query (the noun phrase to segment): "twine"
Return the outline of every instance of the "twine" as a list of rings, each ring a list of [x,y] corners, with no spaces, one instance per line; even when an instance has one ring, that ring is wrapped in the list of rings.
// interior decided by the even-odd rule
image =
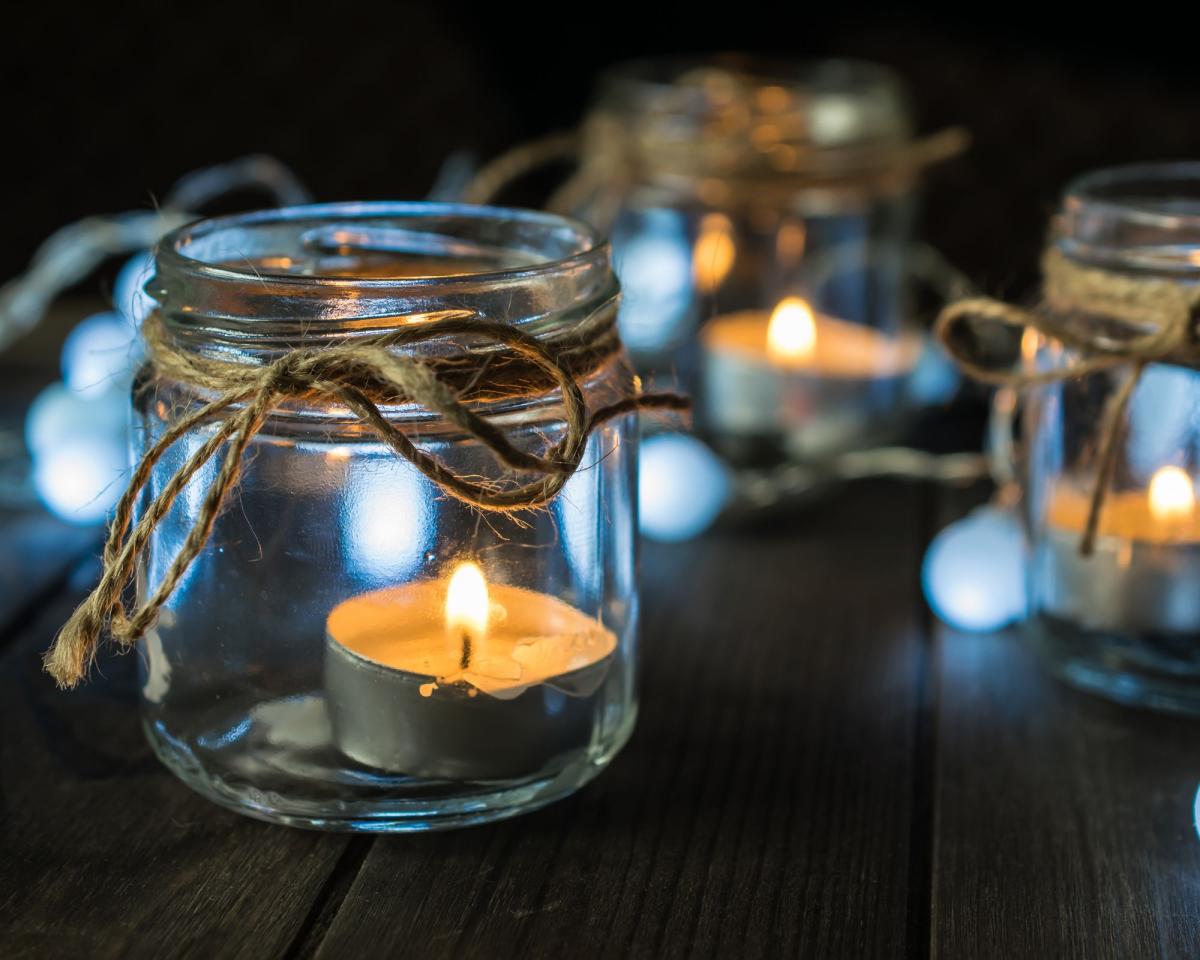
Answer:
[[[706,167],[705,135],[683,143],[648,135],[635,136],[627,123],[601,112],[588,118],[580,130],[553,133],[543,138],[518,145],[484,165],[462,193],[463,202],[489,204],[515,181],[551,163],[576,161],[579,167],[551,196],[545,207],[552,212],[569,215],[604,193],[610,196],[606,207],[615,208],[617,196],[646,169],[673,174],[718,179],[730,186],[739,181],[729,172]],[[924,169],[961,154],[970,142],[966,130],[955,127],[907,142],[798,150],[792,164],[749,173],[746,180],[753,185],[778,180],[789,190],[822,187],[881,187],[911,178]],[[603,209],[589,219],[604,222],[615,210]]]
[[[687,410],[689,402],[677,394],[634,392],[589,413],[579,382],[621,350],[615,328],[616,306],[610,303],[564,335],[542,341],[506,324],[465,316],[404,324],[386,334],[330,346],[295,348],[266,365],[211,359],[181,350],[158,313],[146,319],[144,327],[153,375],[216,395],[175,420],[140,460],[112,518],[104,550],[101,580],[60,631],[43,662],[60,687],[72,687],[85,677],[105,632],[120,649],[127,649],[145,633],[207,542],[223,507],[239,480],[245,450],[273,412],[290,402],[342,404],[372,433],[449,495],[480,510],[508,513],[544,505],[558,493],[580,465],[587,439],[598,425],[619,416],[644,409]],[[503,466],[537,477],[519,485],[462,476],[419,448],[387,419],[379,404],[412,402],[440,415],[489,449]],[[138,558],[186,484],[224,448],[225,452],[194,523],[156,590],[140,607],[128,609],[123,596],[134,577]],[[557,388],[562,394],[565,436],[539,455],[516,447],[497,426],[468,407],[472,400],[535,397]],[[135,506],[161,458],[181,438],[214,421],[217,428],[166,483],[133,524]],[[455,354],[417,359],[393,350],[458,336],[493,342],[491,346],[465,346]]]
[[[948,305],[939,315],[935,329],[940,340],[965,373],[982,382],[997,386],[1023,388],[1064,381],[1124,366],[1130,368],[1127,377],[1107,401],[1100,428],[1099,465],[1079,550],[1085,557],[1093,552],[1102,508],[1115,471],[1119,444],[1129,402],[1147,363],[1158,362],[1194,367],[1200,365],[1200,347],[1196,335],[1197,310],[1200,306],[1200,289],[1167,279],[1134,277],[1103,269],[1078,265],[1053,246],[1042,257],[1044,309],[1030,310],[988,298],[970,298]],[[1062,367],[1041,371],[999,369],[977,358],[962,330],[964,322],[980,319],[1023,330],[1033,330],[1077,352]]]

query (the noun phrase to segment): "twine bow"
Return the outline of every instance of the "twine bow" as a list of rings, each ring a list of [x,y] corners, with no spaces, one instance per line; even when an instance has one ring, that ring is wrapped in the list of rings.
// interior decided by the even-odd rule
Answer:
[[[464,316],[402,324],[387,334],[331,346],[296,348],[264,366],[211,359],[180,349],[160,316],[152,314],[143,326],[155,375],[216,395],[174,421],[143,456],[115,510],[104,549],[101,581],[67,621],[44,658],[45,667],[62,687],[72,687],[85,677],[105,631],[124,650],[145,633],[207,542],[225,502],[239,480],[245,449],[273,412],[287,402],[342,404],[373,434],[451,496],[485,511],[511,512],[543,505],[557,494],[579,466],[589,436],[598,425],[627,413],[648,408],[685,411],[690,403],[678,394],[634,392],[589,413],[578,381],[620,350],[611,303],[559,339],[547,343],[505,324]],[[521,484],[463,477],[420,448],[379,409],[381,403],[411,402],[437,413],[488,448],[503,466],[537,477]],[[220,465],[183,544],[154,593],[137,609],[127,609],[123,596],[135,574],[137,559],[187,483],[225,447]],[[539,395],[556,388],[562,393],[565,435],[539,455],[515,446],[499,427],[470,408],[470,400]],[[166,483],[133,524],[134,508],[161,458],[181,438],[213,422],[216,428]],[[453,354],[417,359],[394,349],[459,336],[492,342],[493,348],[467,347]]]
[[[1200,349],[1196,336],[1197,313],[1200,308],[1200,289],[1167,279],[1134,277],[1099,268],[1081,266],[1052,246],[1042,257],[1044,309],[1030,310],[988,298],[969,298],[949,305],[938,315],[936,335],[966,374],[986,384],[1020,388],[1060,382],[1123,366],[1129,367],[1129,374],[1107,402],[1100,429],[1099,463],[1079,552],[1086,556],[1093,552],[1103,504],[1115,470],[1118,446],[1129,403],[1145,365],[1156,361],[1196,367],[1200,362]],[[997,368],[976,357],[963,330],[965,322],[983,320],[1022,330],[1033,330],[1075,351],[1065,364],[1054,369],[1039,371]]]

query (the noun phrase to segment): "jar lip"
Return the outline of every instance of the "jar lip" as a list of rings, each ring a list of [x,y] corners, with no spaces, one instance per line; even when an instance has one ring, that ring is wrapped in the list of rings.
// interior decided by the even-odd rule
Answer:
[[[843,148],[867,142],[904,142],[912,137],[911,118],[906,90],[899,76],[887,66],[859,59],[772,59],[736,54],[712,55],[638,59],[609,68],[601,77],[597,98],[598,112],[610,113],[656,130],[668,140],[695,135],[695,129],[740,142],[750,137],[748,125],[763,123],[771,126],[774,138],[815,148]]]
[[[887,66],[867,60],[836,57],[804,59],[772,58],[730,52],[714,55],[688,55],[640,58],[622,62],[608,68],[601,76],[600,86],[614,86],[651,93],[678,90],[678,80],[692,71],[710,69],[733,72],[762,86],[779,86],[804,89],[819,93],[852,93],[875,87],[888,87],[899,91],[903,86],[897,73]]]
[[[1071,180],[1064,191],[1062,204],[1068,211],[1085,207],[1090,212],[1106,213],[1141,223],[1160,226],[1183,225],[1200,225],[1200,161],[1158,161],[1111,166],[1088,172]],[[1112,196],[1108,193],[1138,185],[1168,188],[1173,184],[1189,184],[1192,189],[1190,198],[1196,203],[1194,211],[1172,211],[1162,209],[1162,198]]]
[[[155,253],[156,266],[203,279],[251,283],[262,282],[342,290],[347,289],[395,290],[415,293],[437,287],[530,279],[559,273],[608,255],[609,241],[594,228],[581,221],[551,213],[514,208],[427,201],[354,201],[296,205],[200,219],[169,232],[161,239]],[[411,277],[370,277],[276,272],[251,266],[244,268],[189,255],[184,251],[195,243],[227,231],[313,221],[314,227],[344,221],[347,226],[361,226],[375,219],[401,220],[424,217],[459,217],[481,222],[518,222],[545,230],[547,238],[556,232],[570,231],[574,236],[574,250],[565,256],[549,257],[517,266],[473,272]]]

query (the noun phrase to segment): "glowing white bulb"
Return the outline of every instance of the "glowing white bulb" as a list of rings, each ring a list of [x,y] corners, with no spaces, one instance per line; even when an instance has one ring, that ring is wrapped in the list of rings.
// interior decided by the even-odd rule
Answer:
[[[40,451],[54,446],[64,439],[76,436],[106,438],[125,447],[127,443],[129,412],[129,399],[124,391],[108,391],[94,398],[88,399],[71,390],[60,381],[43,388],[34,400],[26,414],[25,427],[26,444],[31,454],[37,455]]]
[[[114,302],[115,308],[122,318],[136,326],[140,326],[144,319],[155,308],[155,301],[144,291],[144,286],[154,273],[154,255],[148,250],[135,255],[121,268],[114,285]]]
[[[922,579],[926,599],[934,613],[949,626],[964,631],[988,631],[998,629],[1021,618],[1026,611],[1024,550],[1022,536],[1016,517],[1009,511],[988,505],[942,530],[929,546],[923,562]]]
[[[774,360],[788,362],[800,361],[810,358],[816,349],[817,335],[816,321],[812,310],[806,301],[798,297],[786,297],[776,306],[770,317],[767,333],[767,354]]]
[[[127,390],[140,356],[139,339],[133,325],[115,313],[103,313],[88,317],[75,327],[65,341],[61,358],[62,378],[71,389],[87,397],[96,397],[108,391],[117,390],[124,394]]]
[[[122,481],[128,469],[128,452],[124,439],[101,435],[89,436],[75,434],[61,439],[55,444],[39,451],[34,455],[33,472],[34,487],[43,503],[57,516],[71,523],[92,524],[102,521],[116,503],[122,492]]]
[[[369,579],[383,583],[394,582],[410,575],[421,566],[424,552],[431,543],[433,533],[429,503],[422,476],[410,464],[392,458],[372,465],[371,470],[356,470],[348,480],[342,511],[343,547],[352,568]]]
[[[622,338],[630,350],[637,352],[655,352],[665,350],[682,341],[689,334],[688,321],[692,300],[693,262],[684,219],[677,211],[651,209],[645,211],[631,223],[620,225],[613,235],[614,265],[620,278],[623,294],[619,321]]]
[[[1170,462],[1180,452],[1196,444],[1194,424],[1197,402],[1200,398],[1200,373],[1180,367],[1156,364],[1145,367],[1130,401],[1127,440],[1123,447],[1133,469],[1139,474],[1148,475],[1161,465]]]
[[[717,456],[701,441],[689,435],[674,433],[651,436],[643,440],[639,460],[639,511],[641,532],[651,539],[667,542],[679,542],[698,536],[714,522],[729,497],[731,485],[727,471]]]

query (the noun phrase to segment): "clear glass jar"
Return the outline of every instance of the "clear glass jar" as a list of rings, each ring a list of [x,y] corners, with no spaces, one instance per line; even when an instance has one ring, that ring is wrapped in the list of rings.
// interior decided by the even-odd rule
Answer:
[[[566,795],[599,773],[630,736],[636,712],[635,425],[629,416],[609,421],[592,434],[580,468],[546,507],[513,515],[484,513],[449,496],[338,405],[292,402],[272,415],[251,443],[234,501],[221,512],[207,544],[141,644],[144,726],[161,760],[188,784],[219,803],[263,819],[319,828],[372,831],[433,829],[509,817]],[[372,203],[299,207],[201,222],[173,233],[160,245],[149,290],[178,349],[249,363],[268,362],[293,347],[348,342],[428,318],[467,315],[513,325],[539,338],[560,334],[618,296],[607,248],[588,227],[553,215],[453,205]],[[383,407],[389,421],[457,474],[521,481],[476,440],[415,403]],[[540,451],[564,431],[561,395],[550,390],[539,396],[499,400],[477,396],[472,405],[523,448]],[[156,587],[194,522],[218,465],[216,457],[188,484],[149,543],[138,578],[141,598]],[[179,382],[150,381],[147,369],[134,394],[145,448],[204,393]],[[619,353],[580,383],[589,408],[628,394],[633,376]],[[213,431],[212,425],[181,440],[155,468],[149,494],[154,496]],[[441,339],[405,349],[416,356],[456,349]]]
[[[1106,486],[1094,549],[1088,556],[1081,548],[1091,495],[1096,488],[1109,409],[1130,374],[1129,364],[1029,391],[1023,415],[1025,508],[1031,554],[1029,573],[1030,630],[1057,673],[1075,686],[1133,705],[1200,713],[1200,524],[1197,515],[1195,485],[1200,466],[1200,373],[1189,367],[1152,362],[1141,372],[1123,419],[1111,477]],[[1160,279],[1188,288],[1200,281],[1200,163],[1140,165],[1104,170],[1085,175],[1069,186],[1052,230],[1052,242],[1071,261],[1135,279]],[[1046,370],[1076,364],[1080,355],[1029,331],[1022,344],[1026,368]],[[1103,317],[1082,315],[1060,319],[1119,339],[1134,332]]]
[[[638,367],[647,377],[677,379],[697,400],[696,431],[732,465],[756,470],[794,463],[825,464],[836,455],[894,439],[922,403],[944,398],[954,373],[909,317],[906,279],[916,267],[909,261],[917,174],[911,115],[897,77],[883,67],[852,61],[785,63],[668,60],[639,62],[616,68],[603,79],[595,108],[585,124],[582,168],[552,204],[571,206],[580,217],[609,229],[625,296],[621,334]]]

